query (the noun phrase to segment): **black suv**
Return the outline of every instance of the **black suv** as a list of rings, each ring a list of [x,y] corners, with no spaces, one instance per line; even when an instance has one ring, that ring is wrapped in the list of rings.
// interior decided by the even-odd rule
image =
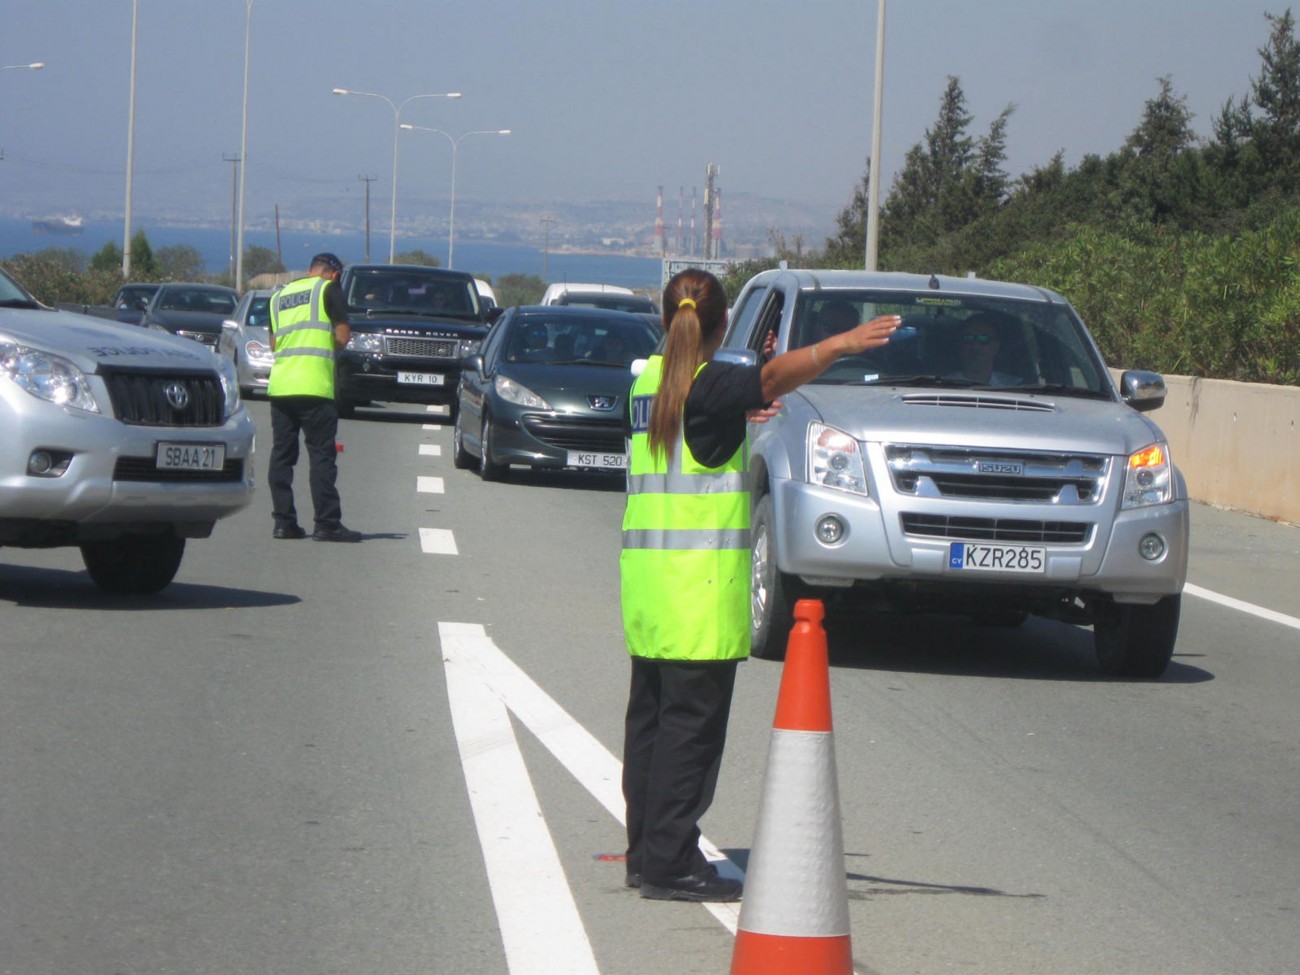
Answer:
[[[375,402],[447,403],[454,415],[461,357],[476,348],[497,310],[482,307],[473,277],[466,273],[414,265],[360,265],[348,266],[339,282],[349,307],[351,341],[338,355],[336,400],[340,416],[352,417],[357,406]]]

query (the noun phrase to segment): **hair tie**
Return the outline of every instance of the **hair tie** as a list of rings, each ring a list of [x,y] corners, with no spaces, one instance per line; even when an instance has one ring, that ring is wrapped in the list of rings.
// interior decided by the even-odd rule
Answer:
[[[688,297],[682,299],[679,301],[678,308],[689,305],[693,309],[697,309],[697,305],[694,299]]]

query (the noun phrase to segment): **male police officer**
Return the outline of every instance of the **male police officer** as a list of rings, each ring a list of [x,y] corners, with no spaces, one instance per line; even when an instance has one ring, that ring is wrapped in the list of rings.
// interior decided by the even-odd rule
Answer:
[[[298,524],[292,487],[293,471],[299,456],[299,433],[305,441],[309,458],[309,480],[314,512],[313,540],[358,543],[362,535],[341,524],[341,503],[336,487],[336,443],[338,416],[334,400],[335,382],[334,352],[346,345],[350,337],[346,302],[337,285],[344,265],[333,253],[321,253],[313,257],[307,276],[284,286],[274,294],[270,306],[270,333],[274,360],[268,387],[272,420],[272,448],[268,478],[273,503],[274,539],[301,539],[307,534]]]

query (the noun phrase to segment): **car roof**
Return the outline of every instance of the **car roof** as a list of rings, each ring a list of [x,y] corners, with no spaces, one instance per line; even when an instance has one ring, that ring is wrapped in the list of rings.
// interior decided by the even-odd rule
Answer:
[[[799,290],[861,290],[932,291],[939,295],[945,294],[1038,301],[1065,301],[1060,295],[1048,289],[1035,286],[980,278],[898,272],[870,272],[862,270],[832,270],[779,268],[759,273],[758,278],[768,285],[782,275],[792,275]]]

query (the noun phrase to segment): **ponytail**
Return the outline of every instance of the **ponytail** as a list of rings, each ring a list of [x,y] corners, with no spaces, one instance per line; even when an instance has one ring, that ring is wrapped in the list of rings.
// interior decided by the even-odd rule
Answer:
[[[653,403],[649,422],[648,439],[651,454],[672,460],[681,429],[684,405],[697,372],[704,359],[704,350],[726,324],[726,301],[724,289],[714,276],[698,269],[687,269],[674,276],[665,287],[663,301],[665,331],[664,362],[660,386]]]

